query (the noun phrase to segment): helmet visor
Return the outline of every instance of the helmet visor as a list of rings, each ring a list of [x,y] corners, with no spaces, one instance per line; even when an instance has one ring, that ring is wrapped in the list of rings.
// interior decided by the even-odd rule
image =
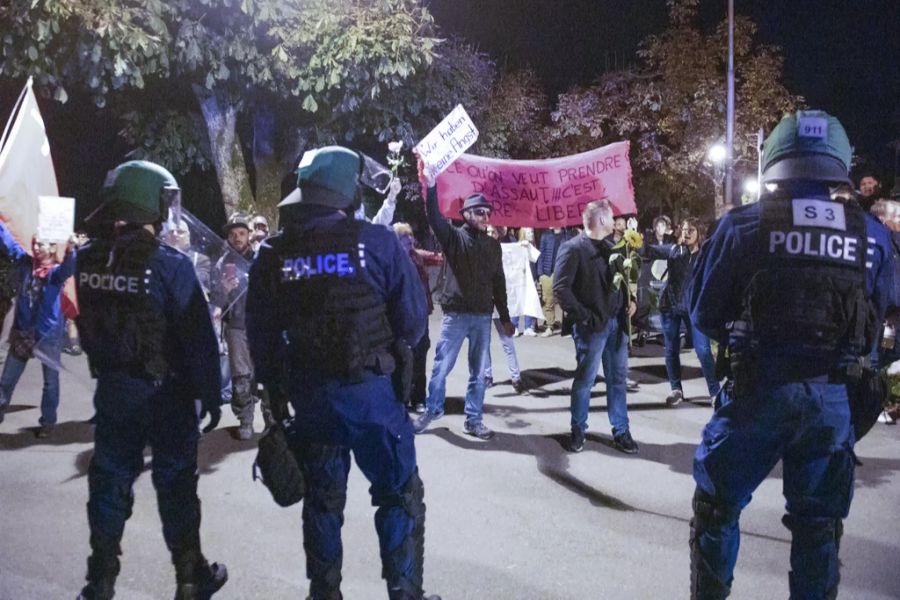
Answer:
[[[393,174],[391,170],[365,154],[359,153],[362,160],[362,170],[360,174],[360,184],[370,188],[381,194],[386,194],[393,179]]]

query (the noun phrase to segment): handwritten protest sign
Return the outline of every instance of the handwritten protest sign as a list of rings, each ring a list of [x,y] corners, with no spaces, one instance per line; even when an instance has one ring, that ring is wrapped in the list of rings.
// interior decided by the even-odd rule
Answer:
[[[432,179],[444,171],[467,149],[478,139],[478,132],[462,105],[457,105],[441,123],[430,132],[415,148],[424,164],[426,172]]]
[[[37,235],[39,239],[49,242],[66,242],[74,230],[75,206],[75,198],[51,196],[38,196],[38,218]]]
[[[619,142],[583,153],[554,159],[521,161],[495,159],[463,154],[437,178],[437,187],[442,213],[453,218],[459,218],[459,208],[466,197],[475,193],[483,194],[493,206],[492,224],[505,226],[545,228],[581,225],[583,208],[592,200],[609,199],[616,215],[636,212],[631,165],[629,159],[629,142]]]

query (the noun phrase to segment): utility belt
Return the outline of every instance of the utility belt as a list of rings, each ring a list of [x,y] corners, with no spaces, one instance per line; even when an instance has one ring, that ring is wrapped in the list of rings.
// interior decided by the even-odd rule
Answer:
[[[130,378],[144,380],[154,385],[154,387],[160,387],[166,379],[171,379],[172,371],[167,368],[164,373],[154,374],[149,373],[144,365],[126,365],[107,367],[98,367],[90,364],[90,370],[92,377],[97,378],[111,376],[115,375],[126,376]]]

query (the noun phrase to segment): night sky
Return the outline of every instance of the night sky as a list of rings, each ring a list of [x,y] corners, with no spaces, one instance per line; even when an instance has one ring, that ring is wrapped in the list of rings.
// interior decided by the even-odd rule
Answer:
[[[735,12],[752,17],[760,27],[759,38],[763,43],[781,45],[785,58],[785,82],[790,90],[804,96],[809,106],[829,111],[843,122],[858,154],[881,165],[881,169],[890,180],[893,152],[886,144],[900,137],[900,0],[735,0]],[[444,32],[459,34],[503,64],[532,67],[543,80],[551,98],[574,83],[588,83],[613,64],[636,63],[635,49],[646,35],[661,31],[667,24],[665,0],[431,0],[427,3]],[[704,26],[711,29],[726,16],[727,0],[701,0],[701,16]]]

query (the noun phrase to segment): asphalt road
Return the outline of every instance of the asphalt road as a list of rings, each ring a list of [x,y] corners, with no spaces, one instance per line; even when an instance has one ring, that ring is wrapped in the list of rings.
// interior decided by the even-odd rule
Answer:
[[[494,387],[488,391],[485,422],[499,433],[486,443],[462,434],[462,398],[467,374],[464,361],[459,362],[448,384],[447,416],[417,440],[420,470],[427,490],[426,589],[448,600],[680,599],[688,597],[688,527],[693,489],[691,470],[694,447],[711,410],[708,401],[688,402],[673,410],[664,405],[667,388],[660,346],[651,345],[631,361],[633,378],[642,384],[629,398],[632,433],[642,448],[632,457],[612,449],[602,382],[594,388],[587,445],[581,455],[566,453],[569,389],[575,362],[571,338],[518,338],[515,344],[531,393],[517,396],[509,384],[503,353],[494,339]],[[49,440],[34,438],[42,380],[39,365],[33,360],[17,388],[5,422],[0,427],[0,600],[74,599],[83,583],[88,546],[86,474],[92,450],[92,387],[84,359],[65,356],[59,426]],[[207,557],[228,565],[231,579],[216,599],[302,599],[306,593],[299,506],[281,510],[250,476],[256,444],[233,439],[237,422],[227,409],[221,427],[202,439],[200,493],[203,504],[202,540]],[[856,450],[864,465],[857,470],[856,492],[842,547],[841,599],[883,600],[900,598],[900,457],[900,427],[878,425]],[[784,511],[779,468],[759,488],[742,519],[743,538],[732,598],[763,599],[787,597],[789,533],[779,522]],[[126,526],[117,597],[129,600],[172,598],[174,575],[162,538],[149,472],[136,482],[134,514]],[[356,468],[352,470],[344,531],[344,596],[349,600],[385,599],[367,484]],[[693,353],[684,353],[686,396],[701,397],[705,388]],[[432,339],[436,339],[438,316],[432,318]]]

